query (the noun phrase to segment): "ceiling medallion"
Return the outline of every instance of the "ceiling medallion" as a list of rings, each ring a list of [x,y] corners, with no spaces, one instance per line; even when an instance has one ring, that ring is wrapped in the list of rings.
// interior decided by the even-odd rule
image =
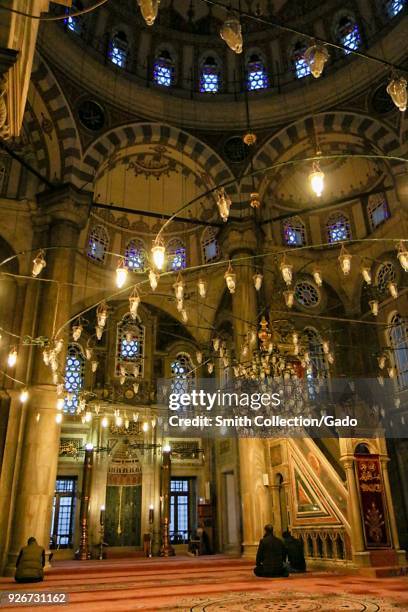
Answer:
[[[177,173],[176,166],[176,160],[164,156],[164,153],[167,151],[165,147],[159,145],[153,148],[154,152],[135,155],[128,164],[126,170],[133,170],[135,176],[144,175],[146,179],[152,176],[158,180],[162,176],[170,176],[171,171]]]

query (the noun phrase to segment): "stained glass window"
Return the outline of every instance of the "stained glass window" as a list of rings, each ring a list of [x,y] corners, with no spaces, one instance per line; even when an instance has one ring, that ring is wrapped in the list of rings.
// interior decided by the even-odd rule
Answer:
[[[213,57],[209,56],[203,64],[201,69],[200,88],[200,93],[218,93],[220,86],[220,78],[219,69],[215,60]]]
[[[88,250],[87,254],[89,258],[102,263],[105,261],[106,256],[106,252],[108,249],[110,240],[109,235],[105,227],[97,225],[92,227],[89,235],[88,246]]]
[[[359,29],[358,25],[353,18],[349,17],[344,17],[340,19],[337,28],[337,33],[340,44],[341,44],[345,47],[344,52],[347,56],[352,50],[357,50],[361,45],[361,38]]]
[[[248,64],[247,70],[248,88],[250,91],[254,90],[263,89],[268,87],[268,78],[263,61],[256,53],[250,57]]]
[[[296,77],[299,79],[308,76],[310,73],[310,68],[304,57],[305,52],[307,47],[304,43],[300,41],[295,45],[292,56],[292,59],[294,66]]]
[[[109,54],[110,59],[112,63],[121,68],[125,68],[128,60],[129,46],[126,34],[122,31],[118,31],[112,38],[110,43]]]
[[[145,330],[144,326],[133,320],[128,312],[117,325],[117,339],[116,362],[116,376],[122,376],[123,367],[125,371],[125,375],[134,376],[133,370],[135,365],[139,365],[139,375],[143,377],[144,371],[144,344]]]
[[[351,234],[350,225],[348,218],[342,213],[335,213],[328,218],[326,226],[328,241],[330,243],[335,243],[341,241],[347,240],[351,238]]]
[[[125,251],[125,261],[126,267],[130,270],[142,272],[146,269],[147,256],[144,243],[138,239],[131,239],[127,245]]]
[[[72,344],[68,346],[65,369],[65,389],[68,394],[64,401],[64,411],[72,413],[75,413],[78,406],[78,399],[79,393],[83,387],[84,381],[84,370],[85,362],[80,345]]]
[[[320,297],[319,290],[312,283],[305,281],[298,281],[295,286],[295,297],[297,301],[301,306],[308,307],[314,307],[318,305],[320,301]]]
[[[387,220],[390,216],[388,204],[384,194],[373,194],[369,196],[367,209],[370,225],[372,230],[373,230]]]
[[[153,79],[157,84],[162,86],[169,87],[172,85],[174,76],[174,64],[169,52],[167,50],[163,50],[158,57],[154,60],[153,75]]]
[[[284,221],[283,226],[283,232],[284,242],[289,246],[303,246],[306,242],[305,231],[305,227],[303,223],[299,217],[295,217]]]
[[[397,279],[396,276],[395,268],[392,262],[386,261],[381,264],[378,269],[376,275],[376,285],[378,289],[381,294],[385,294],[388,290],[388,284],[391,282],[396,282]]]
[[[171,364],[171,373],[173,381],[172,384],[172,393],[183,394],[181,393],[186,393],[190,390],[196,375],[193,372],[194,367],[190,357],[187,353],[179,353]]]
[[[219,247],[217,238],[217,234],[214,228],[208,226],[204,232],[203,232],[201,240],[202,253],[204,262],[207,263],[218,259],[220,254],[219,251]]]
[[[407,319],[403,318],[399,313],[395,313],[392,317],[390,323],[389,340],[394,352],[394,360],[396,369],[398,385],[400,389],[404,389],[408,387],[408,323]]]
[[[172,239],[168,244],[166,249],[167,253],[167,257],[168,267],[169,270],[180,270],[186,268],[186,250],[185,246],[183,242],[177,239]]]
[[[404,7],[406,3],[406,0],[391,0],[386,3],[387,12],[390,17],[394,17],[403,10]]]

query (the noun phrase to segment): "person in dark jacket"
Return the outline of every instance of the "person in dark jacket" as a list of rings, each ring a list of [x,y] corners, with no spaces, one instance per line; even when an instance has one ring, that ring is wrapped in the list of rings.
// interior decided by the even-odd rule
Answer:
[[[38,582],[43,581],[44,573],[43,569],[45,565],[45,549],[38,545],[36,540],[33,536],[28,539],[27,545],[21,549],[16,563],[15,582],[25,583]]]
[[[259,543],[256,559],[256,566],[254,569],[254,574],[259,577],[271,577],[288,576],[288,570],[284,564],[287,553],[283,541],[273,535],[273,526],[269,524],[265,526],[265,534]]]
[[[289,572],[298,573],[306,571],[306,564],[304,554],[303,541],[292,536],[289,530],[288,530],[283,533],[284,542],[287,552],[287,559],[289,566]]]

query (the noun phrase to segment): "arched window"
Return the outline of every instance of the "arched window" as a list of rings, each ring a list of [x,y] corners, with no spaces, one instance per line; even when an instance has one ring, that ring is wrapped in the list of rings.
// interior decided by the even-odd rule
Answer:
[[[386,194],[374,194],[370,195],[368,199],[367,212],[371,228],[373,230],[387,220],[390,216],[388,204],[385,195]]]
[[[406,4],[406,0],[388,0],[386,3],[386,10],[389,17],[394,17],[401,12]]]
[[[351,238],[351,233],[350,224],[349,220],[347,216],[340,212],[336,212],[331,215],[328,219],[326,225],[327,237],[329,243],[335,243],[340,241],[347,240]]]
[[[116,376],[134,376],[134,367],[139,365],[139,375],[144,376],[144,347],[145,329],[143,325],[133,320],[128,312],[117,325],[116,369]]]
[[[200,83],[200,93],[217,93],[220,88],[220,72],[219,67],[216,61],[213,56],[208,56],[202,64],[201,68]]]
[[[264,63],[259,54],[255,53],[249,56],[249,60],[247,66],[247,82],[248,90],[252,91],[253,90],[263,89],[268,87],[268,78],[265,67]]]
[[[186,393],[190,391],[195,380],[195,374],[193,371],[194,367],[190,356],[188,353],[180,352],[171,364],[171,375],[173,380],[172,385],[172,392],[179,394]]]
[[[217,234],[214,228],[210,227],[207,227],[202,234],[201,243],[203,259],[205,263],[219,259],[219,247],[217,238]]]
[[[108,232],[104,226],[100,225],[95,225],[90,232],[89,236],[88,245],[88,257],[98,262],[105,263],[106,253],[109,247],[110,240]]]
[[[299,79],[309,75],[311,71],[309,66],[305,59],[304,54],[308,46],[302,41],[298,41],[295,45],[293,49],[292,56],[292,60],[296,76]]]
[[[154,61],[153,72],[153,78],[156,83],[157,84],[162,86],[169,87],[173,84],[174,78],[174,62],[168,50],[162,49]]]
[[[388,286],[390,282],[396,282],[397,278],[395,269],[394,264],[390,261],[384,261],[379,267],[376,273],[375,284],[381,294],[388,293]]]
[[[126,33],[122,31],[117,31],[112,37],[109,48],[109,57],[112,63],[121,68],[125,68],[127,64],[129,55],[129,46],[128,39]]]
[[[80,35],[83,30],[83,22],[80,16],[74,17],[68,16],[64,19],[64,23],[67,29],[76,34]],[[82,10],[84,9],[82,2],[79,0],[73,0],[71,7],[66,9],[67,14]]]
[[[143,272],[146,268],[147,256],[144,244],[142,240],[136,238],[129,241],[126,247],[125,252],[125,263],[127,268],[132,271]]]
[[[166,249],[167,253],[167,266],[169,270],[175,270],[173,271],[184,269],[186,266],[186,249],[185,245],[181,240],[177,239],[172,239],[168,244]]]
[[[64,401],[64,411],[72,413],[75,413],[78,407],[78,396],[84,384],[84,374],[85,360],[80,346],[76,344],[70,344],[67,351],[65,367],[65,389],[68,394]]]
[[[308,386],[308,390],[310,399],[315,399],[316,395],[316,382],[323,385],[328,378],[329,372],[328,366],[323,348],[322,340],[319,333],[314,328],[304,328],[304,334],[306,349],[309,354],[309,363],[306,368],[306,377]]]
[[[305,225],[299,217],[295,217],[288,219],[283,222],[283,236],[285,244],[289,246],[302,246],[306,244]]]
[[[359,28],[357,23],[355,19],[349,16],[344,16],[339,19],[337,24],[336,31],[336,35],[339,43],[345,47],[344,52],[347,56],[352,50],[357,50],[361,45],[361,38]]]
[[[408,387],[408,320],[402,317],[399,313],[395,313],[392,317],[390,322],[389,341],[394,353],[394,359],[396,370],[398,385],[400,389],[404,389]]]
[[[320,303],[320,296],[319,289],[315,285],[310,282],[306,281],[298,281],[295,285],[294,289],[295,293],[295,298],[298,303],[302,306],[306,308],[312,308],[316,306]]]

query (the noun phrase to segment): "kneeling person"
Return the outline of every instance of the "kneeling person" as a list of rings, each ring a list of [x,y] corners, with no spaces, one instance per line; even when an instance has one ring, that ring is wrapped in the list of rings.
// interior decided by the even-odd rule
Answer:
[[[284,542],[287,552],[287,558],[289,566],[289,572],[294,573],[301,573],[306,571],[306,565],[303,546],[303,541],[292,536],[289,530],[288,530],[283,533]]]
[[[273,535],[273,526],[269,524],[265,526],[265,534],[259,543],[256,559],[256,566],[254,569],[254,574],[259,577],[271,577],[288,576],[288,571],[284,564],[287,552],[283,542],[278,538]]]
[[[28,539],[27,545],[21,549],[16,563],[15,582],[25,583],[38,582],[43,581],[44,573],[43,569],[45,564],[45,549],[38,545],[36,540],[33,536]]]

